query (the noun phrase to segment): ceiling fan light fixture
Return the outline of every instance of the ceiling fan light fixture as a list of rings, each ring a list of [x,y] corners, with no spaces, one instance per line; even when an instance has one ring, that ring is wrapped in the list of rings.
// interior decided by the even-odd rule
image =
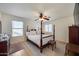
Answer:
[[[43,21],[45,19],[40,18],[39,20]]]
[[[49,18],[47,16],[43,16],[43,18]]]
[[[44,16],[42,12],[41,14],[40,12],[39,19],[37,20],[44,21],[50,20],[50,17],[46,16]]]

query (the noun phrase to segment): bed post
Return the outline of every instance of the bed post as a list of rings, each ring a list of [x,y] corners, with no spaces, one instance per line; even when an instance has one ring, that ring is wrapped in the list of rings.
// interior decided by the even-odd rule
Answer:
[[[55,25],[52,27],[54,28],[53,33],[53,39],[55,42]]]
[[[42,24],[43,20],[41,20],[41,34],[40,38],[41,36],[40,43],[40,51],[42,54]]]
[[[28,24],[27,26],[27,33],[28,31]]]

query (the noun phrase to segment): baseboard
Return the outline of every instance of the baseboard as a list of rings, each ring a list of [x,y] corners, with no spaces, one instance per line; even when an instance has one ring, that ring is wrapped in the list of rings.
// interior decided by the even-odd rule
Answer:
[[[67,41],[57,40],[55,41],[65,44],[69,43]]]

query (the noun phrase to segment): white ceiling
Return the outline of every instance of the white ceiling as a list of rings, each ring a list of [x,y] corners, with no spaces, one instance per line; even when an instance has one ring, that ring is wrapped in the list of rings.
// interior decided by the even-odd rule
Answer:
[[[0,3],[0,11],[14,15],[26,18],[30,19],[34,19],[38,17],[39,16],[39,12],[43,12],[46,16],[49,16],[53,18],[54,19],[56,19],[62,17],[73,15],[74,7],[75,4],[73,3],[36,3],[38,4],[30,3]]]

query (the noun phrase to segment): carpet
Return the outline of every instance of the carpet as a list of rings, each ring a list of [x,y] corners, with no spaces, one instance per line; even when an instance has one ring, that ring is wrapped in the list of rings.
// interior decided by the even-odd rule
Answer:
[[[20,44],[18,43],[14,43],[16,44],[11,44],[10,47],[10,54],[14,53],[23,49],[24,49],[24,48],[20,42]]]

